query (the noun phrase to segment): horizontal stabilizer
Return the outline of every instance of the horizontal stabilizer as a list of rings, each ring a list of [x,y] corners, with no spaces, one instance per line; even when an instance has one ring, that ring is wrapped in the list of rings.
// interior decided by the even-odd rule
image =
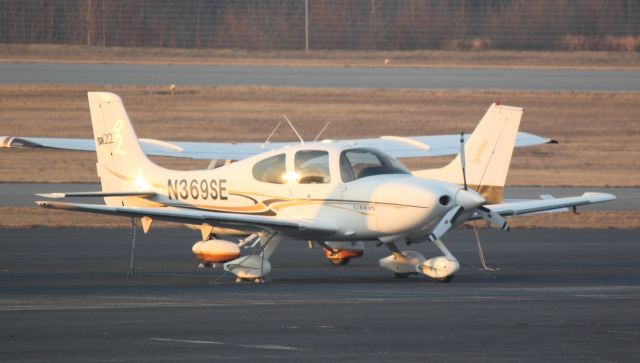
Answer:
[[[56,199],[60,199],[70,197],[143,197],[141,198],[150,197],[156,195],[156,192],[150,191],[114,192],[93,191],[95,192],[82,192],[60,193],[53,193],[35,194],[35,195],[47,198]]]

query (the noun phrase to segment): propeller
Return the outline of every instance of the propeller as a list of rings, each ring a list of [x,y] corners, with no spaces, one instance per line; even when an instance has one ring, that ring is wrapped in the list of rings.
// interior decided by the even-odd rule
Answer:
[[[441,219],[428,237],[428,240],[432,242],[439,239],[451,229],[455,225],[458,218],[466,211],[472,211],[475,213],[470,213],[469,217],[475,214],[489,223],[495,225],[504,230],[510,230],[506,219],[483,205],[487,202],[477,191],[469,190],[466,177],[465,139],[463,133],[460,134],[459,154],[461,163],[462,173],[464,184],[464,189],[458,190],[455,196],[455,206],[448,211]]]
[[[469,190],[467,182],[466,173],[465,142],[464,133],[460,133],[459,153],[461,164],[464,187],[456,192],[454,207],[447,211],[431,233],[427,237],[430,242],[434,242],[439,239],[451,229],[455,225],[458,218],[465,213],[467,220],[476,215],[491,224],[495,225],[504,230],[508,231],[509,227],[505,218],[485,206],[486,200],[475,190]],[[483,268],[487,271],[496,271],[487,266],[482,249],[479,236],[474,222],[473,227],[477,242],[479,256]]]
[[[464,134],[462,131],[460,135],[459,152],[461,163],[463,180],[464,184],[464,190],[468,190],[468,187],[466,177],[466,168],[465,149],[465,145]]]
[[[497,213],[491,211],[489,208],[485,207],[484,202],[476,208],[475,213],[484,220],[489,223],[497,226],[505,231],[509,231],[509,227],[506,219]],[[478,249],[478,253],[482,267],[486,271],[495,271],[498,270],[487,266],[481,244],[479,235],[476,226],[475,221],[473,224],[473,229],[476,239]],[[464,133],[461,133],[459,153],[461,161],[462,170],[464,185],[464,189],[468,190],[466,175],[466,166],[464,142]],[[478,190],[480,189],[480,185],[478,185]]]
[[[509,227],[506,219],[501,216],[497,213],[494,213],[488,208],[481,204],[476,210],[476,214],[480,217],[487,222],[496,226],[506,231],[509,231]],[[464,190],[468,190],[466,174],[465,142],[464,135],[463,131],[460,134],[459,152],[461,163],[462,173],[464,185]],[[480,187],[478,185],[478,190]]]

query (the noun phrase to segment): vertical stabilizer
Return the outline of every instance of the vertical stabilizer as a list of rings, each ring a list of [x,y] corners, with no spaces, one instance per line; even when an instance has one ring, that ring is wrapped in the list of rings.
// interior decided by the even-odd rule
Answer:
[[[141,190],[149,187],[145,181],[145,174],[150,174],[152,170],[160,168],[149,160],[143,152],[120,97],[116,94],[105,92],[89,92],[88,97],[97,155],[97,167],[102,186],[102,190],[106,192],[115,192]],[[123,198],[117,197],[104,198],[107,205],[124,205]]]
[[[503,199],[503,192],[523,110],[522,108],[498,105],[494,103],[489,108],[480,122],[465,143],[466,167],[466,175],[469,188],[478,191],[490,203],[501,203]],[[414,175],[423,178],[445,181],[461,185],[464,184],[460,154],[452,162],[443,168],[414,171]]]

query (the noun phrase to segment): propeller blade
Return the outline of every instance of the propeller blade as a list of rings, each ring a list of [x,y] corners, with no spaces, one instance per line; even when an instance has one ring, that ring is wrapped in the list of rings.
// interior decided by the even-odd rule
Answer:
[[[464,133],[461,133],[460,136],[459,152],[461,163],[464,186],[464,190],[468,190],[466,175],[466,165],[465,150],[465,146]]]
[[[486,221],[508,232],[510,228],[508,224],[506,219],[500,215],[483,206],[477,208],[477,212],[480,217]]]
[[[465,209],[461,206],[456,206],[450,210],[446,213],[430,235],[428,237],[429,241],[432,242],[436,240],[441,238],[444,234],[450,230],[455,223],[457,218]]]

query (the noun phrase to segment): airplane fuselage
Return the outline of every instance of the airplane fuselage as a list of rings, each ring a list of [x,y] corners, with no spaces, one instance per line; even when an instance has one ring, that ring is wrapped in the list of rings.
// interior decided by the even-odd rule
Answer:
[[[403,168],[397,160],[393,160],[395,169],[384,170],[387,156],[378,151],[341,143],[319,142],[280,149],[210,170],[180,171],[157,168],[141,168],[133,176],[117,176],[131,188],[142,190],[152,190],[158,194],[150,199],[128,198],[125,204],[140,206],[169,206],[227,213],[238,213],[296,219],[319,220],[337,227],[338,232],[328,239],[345,241],[375,239],[382,236],[427,235],[432,227],[450,208],[460,187],[454,184],[417,178]],[[346,168],[361,169],[364,163],[365,170],[346,171]],[[99,165],[108,173],[113,173],[107,168]],[[372,175],[365,175],[370,167]],[[379,167],[368,166],[379,162]],[[349,163],[348,156],[356,160]],[[305,159],[300,163],[301,154]]]

